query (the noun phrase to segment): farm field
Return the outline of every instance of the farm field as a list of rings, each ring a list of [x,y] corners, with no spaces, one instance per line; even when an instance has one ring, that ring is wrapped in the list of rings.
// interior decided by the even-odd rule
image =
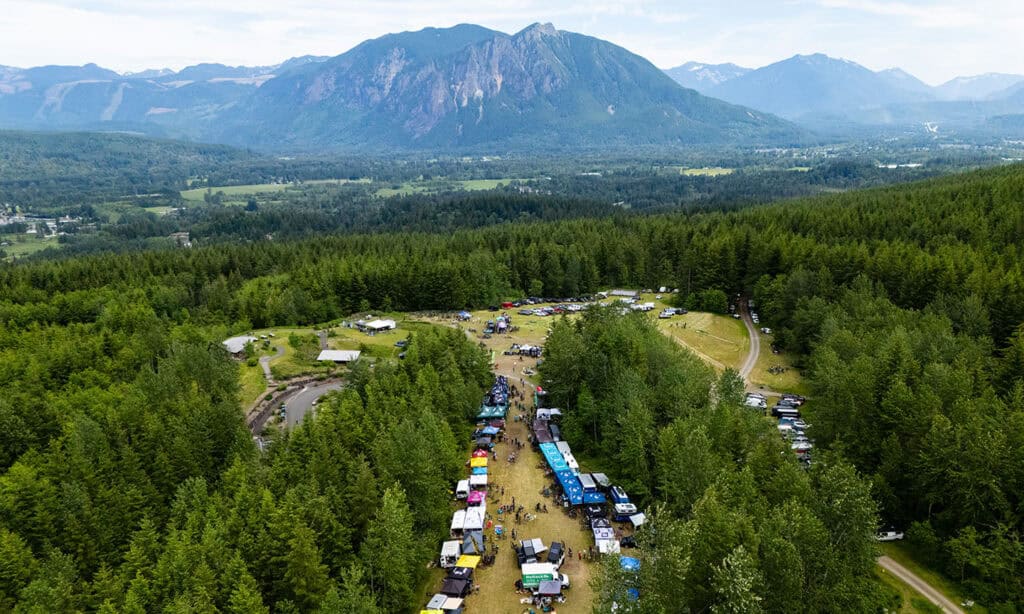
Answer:
[[[222,191],[225,196],[235,196],[266,193],[270,193],[283,191],[293,184],[273,183],[268,184],[258,184],[231,186],[215,187],[205,187],[186,190],[181,191],[181,197],[187,201],[204,202],[204,196],[209,191],[212,195]]]
[[[60,249],[61,245],[56,238],[43,239],[30,235],[18,235],[9,234],[5,235],[0,235],[0,243],[5,242],[10,243],[0,248],[6,255],[7,260],[24,257],[51,247]]]
[[[688,176],[705,176],[714,177],[731,174],[736,170],[732,168],[714,167],[706,167],[704,168],[693,168],[681,169],[681,174]]]

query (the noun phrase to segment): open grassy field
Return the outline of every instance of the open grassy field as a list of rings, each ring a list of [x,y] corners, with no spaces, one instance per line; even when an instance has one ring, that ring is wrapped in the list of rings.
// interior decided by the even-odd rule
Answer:
[[[227,196],[236,196],[265,193],[279,192],[288,188],[292,184],[284,184],[273,183],[269,184],[258,184],[202,188],[197,188],[181,191],[182,198],[189,201],[203,202],[208,189],[213,193],[222,192]]]
[[[738,369],[746,357],[750,347],[750,342],[745,328],[742,322],[727,316],[698,312],[691,312],[683,315],[678,315],[666,320],[657,319],[657,325],[663,332],[689,348],[720,371],[728,367]]]
[[[60,249],[61,245],[55,237],[47,238],[40,238],[34,235],[16,234],[5,234],[0,236],[0,243],[6,242],[10,244],[0,247],[6,255],[7,260],[24,257],[51,247],[56,249]]]
[[[953,602],[959,604],[970,598],[959,584],[938,572],[925,566],[918,562],[911,547],[903,542],[887,542],[878,544],[881,553],[888,556],[915,574]],[[977,603],[969,609],[972,614],[987,614],[987,608]]]
[[[786,353],[773,354],[771,348],[774,336],[761,334],[761,351],[758,359],[749,377],[750,383],[780,392],[787,392],[807,396],[809,392],[809,387],[799,371],[793,364],[793,357]],[[786,370],[781,373],[770,373],[768,369],[776,366],[782,367]]]
[[[401,184],[378,188],[376,192],[377,196],[384,198],[400,195],[406,195],[420,193],[434,193],[449,190],[479,191],[490,190],[509,183],[512,179],[508,178],[496,179],[456,180],[451,181],[440,178],[427,181],[408,181]]]
[[[714,177],[731,174],[736,171],[734,170],[736,169],[719,167],[706,167],[702,168],[693,168],[681,169],[681,174],[689,176],[705,176]]]

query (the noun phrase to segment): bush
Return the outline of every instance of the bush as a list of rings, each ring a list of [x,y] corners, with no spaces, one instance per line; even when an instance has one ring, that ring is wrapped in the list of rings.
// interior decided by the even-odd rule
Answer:
[[[254,357],[249,357],[246,362],[247,366],[252,367],[254,367],[258,365],[258,359]]]
[[[281,383],[275,389],[279,392],[284,391],[288,388],[287,384]]]

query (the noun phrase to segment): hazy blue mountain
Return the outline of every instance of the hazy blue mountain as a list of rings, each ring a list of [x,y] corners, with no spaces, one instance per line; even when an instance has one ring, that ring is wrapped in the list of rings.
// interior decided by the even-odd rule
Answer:
[[[809,114],[842,113],[880,107],[896,103],[919,102],[931,98],[930,92],[907,89],[894,83],[905,80],[894,73],[880,75],[852,61],[832,58],[821,54],[796,56],[753,71],[725,82],[707,91],[707,95],[793,119]]]
[[[709,64],[690,61],[680,66],[664,70],[668,75],[682,86],[704,93],[715,86],[748,73],[752,70],[732,63],[716,64]]]
[[[1024,81],[1024,75],[1019,75],[999,73],[988,73],[980,75],[957,77],[936,87],[935,91],[941,99],[950,100],[983,100],[989,98],[998,98],[1006,96],[998,96],[1000,92]]]
[[[266,146],[309,147],[387,146],[444,148],[489,145],[544,148],[622,144],[670,144],[718,142],[769,142],[798,138],[798,130],[772,116],[708,98],[680,86],[645,59],[607,42],[536,23],[513,36],[470,25],[395,34],[364,42],[348,52],[320,64],[272,79],[225,115],[221,141]]]
[[[921,95],[924,98],[935,98],[935,93],[934,88],[907,72],[899,68],[891,68],[879,71],[876,74],[892,87],[909,92]]]

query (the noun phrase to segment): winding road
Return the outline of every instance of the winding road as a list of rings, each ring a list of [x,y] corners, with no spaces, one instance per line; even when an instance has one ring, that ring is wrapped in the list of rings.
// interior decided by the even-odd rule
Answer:
[[[911,571],[888,556],[882,556],[878,558],[878,565],[915,590],[947,614],[965,614],[964,610],[959,607],[940,592]],[[760,340],[759,331],[752,321],[749,310],[741,304],[741,317],[748,331],[750,340],[750,348],[747,356],[740,370],[740,374],[750,387],[749,376],[755,366],[760,354]],[[763,392],[771,391],[759,390]]]
[[[306,386],[287,401],[287,427],[292,428],[302,421],[307,412],[312,408],[312,404],[325,394],[332,391],[341,389],[342,385],[340,382],[334,382],[323,384]]]

